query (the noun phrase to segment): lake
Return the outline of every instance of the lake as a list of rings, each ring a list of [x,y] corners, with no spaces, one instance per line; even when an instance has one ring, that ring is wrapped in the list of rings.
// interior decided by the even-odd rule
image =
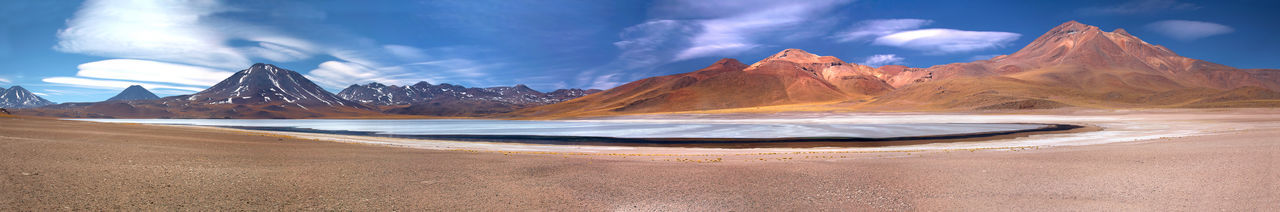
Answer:
[[[756,123],[702,123],[646,121],[642,122],[578,121],[471,120],[445,119],[387,120],[341,119],[123,119],[72,119],[76,120],[100,122],[231,127],[247,129],[296,131],[369,135],[434,136],[451,136],[459,138],[509,138],[513,136],[538,137],[587,137],[641,139],[682,139],[687,140],[710,139],[773,139],[796,138],[857,138],[875,140],[909,137],[922,137],[969,134],[984,134],[1042,129],[1053,126],[1046,124],[997,123],[930,123],[908,124],[829,124],[795,123],[770,124]]]

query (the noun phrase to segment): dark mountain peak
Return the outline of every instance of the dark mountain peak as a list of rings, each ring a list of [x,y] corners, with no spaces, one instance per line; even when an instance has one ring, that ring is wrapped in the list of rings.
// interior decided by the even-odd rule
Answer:
[[[143,87],[139,85],[131,85],[115,96],[110,98],[105,101],[119,101],[142,100],[159,99],[159,97],[153,93]]]
[[[527,93],[529,92],[533,92],[540,93],[540,92],[530,88],[527,86],[523,84],[518,84],[513,87],[517,92]]]
[[[776,60],[780,59],[797,60],[805,60],[817,58],[819,56],[800,49],[785,49],[781,51],[764,59],[765,60]]]
[[[737,60],[732,58],[723,58],[712,64],[712,65],[708,66],[708,68],[713,68],[720,67],[734,69],[745,69],[748,65],[744,64]]]
[[[1118,28],[1111,33],[1113,33],[1130,37],[1136,37],[1128,33],[1125,29],[1121,28]]]
[[[3,93],[0,93],[0,108],[23,108],[45,106],[55,104],[53,102],[46,100],[20,86],[13,86],[7,89],[4,89]]]
[[[417,87],[432,86],[432,84],[428,82],[425,81],[421,81],[411,86]]]
[[[1074,20],[1072,20],[1063,23],[1055,27],[1050,30],[1051,32],[1060,31],[1064,32],[1077,31],[1086,31],[1090,29],[1097,29],[1097,27],[1092,26],[1081,23]]]

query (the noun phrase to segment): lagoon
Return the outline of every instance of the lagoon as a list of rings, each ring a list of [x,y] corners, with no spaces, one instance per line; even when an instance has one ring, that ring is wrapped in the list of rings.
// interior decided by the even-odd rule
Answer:
[[[820,138],[867,138],[876,139],[989,133],[1032,130],[1050,127],[1046,124],[1002,123],[924,123],[902,124],[835,124],[789,123],[770,124],[756,123],[712,123],[647,121],[643,122],[619,122],[583,120],[565,121],[483,120],[461,119],[369,120],[365,119],[72,119],[97,122],[208,126],[260,129],[290,129],[323,132],[361,132],[372,135],[422,135],[519,136],[636,138],[739,139]]]

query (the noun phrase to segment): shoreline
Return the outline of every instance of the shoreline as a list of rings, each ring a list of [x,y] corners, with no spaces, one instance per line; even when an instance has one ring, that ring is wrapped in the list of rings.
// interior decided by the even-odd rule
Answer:
[[[305,133],[390,138],[468,142],[480,142],[549,145],[571,145],[617,147],[669,147],[738,149],[761,148],[804,148],[841,147],[880,147],[952,142],[967,142],[1014,138],[1043,134],[1072,133],[1098,131],[1103,130],[1097,126],[1062,124],[1016,123],[1008,124],[1037,124],[1046,126],[1033,129],[952,134],[874,138],[858,137],[826,137],[762,138],[633,138],[582,136],[497,135],[420,135],[386,134],[364,131],[336,130],[322,130],[290,127],[210,126],[213,127],[259,131]]]

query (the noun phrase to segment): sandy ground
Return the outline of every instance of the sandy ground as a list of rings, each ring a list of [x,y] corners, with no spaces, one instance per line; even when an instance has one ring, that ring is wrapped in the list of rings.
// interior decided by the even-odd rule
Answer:
[[[976,120],[1053,120],[1096,125],[1108,128],[1097,132],[1046,135],[982,142],[967,142],[886,148],[806,149],[749,149],[611,148],[497,144],[357,138],[307,134],[280,134],[210,128],[97,123],[29,118],[0,118],[0,210],[409,210],[719,210],[974,210],[1280,210],[1280,111],[1270,110],[1096,112],[1048,115],[989,115],[949,117]],[[627,117],[628,121],[651,118],[678,119],[678,117]],[[694,117],[689,119],[713,120],[718,117]],[[825,115],[819,121],[837,120]]]

